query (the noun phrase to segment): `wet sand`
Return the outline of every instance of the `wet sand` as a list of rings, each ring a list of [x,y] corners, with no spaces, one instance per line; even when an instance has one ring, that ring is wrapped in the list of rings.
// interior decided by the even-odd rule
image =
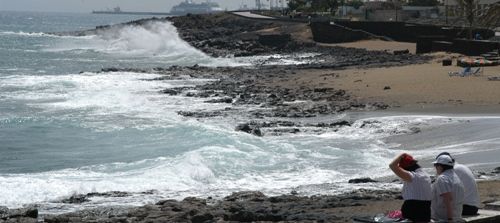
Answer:
[[[409,50],[410,53],[415,54],[416,50],[416,43],[402,42],[393,41],[373,40],[363,40],[361,41],[344,43],[332,44],[322,44],[320,45],[329,46],[337,46],[353,48],[364,49],[372,51],[385,51],[389,52],[405,50]]]

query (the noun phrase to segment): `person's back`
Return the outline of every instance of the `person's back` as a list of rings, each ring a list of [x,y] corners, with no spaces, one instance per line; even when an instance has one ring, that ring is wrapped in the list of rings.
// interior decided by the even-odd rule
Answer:
[[[403,189],[402,194],[404,202],[401,208],[401,212],[404,218],[406,218],[414,222],[429,222],[431,217],[431,210],[430,210],[432,195],[430,176],[417,164],[417,160],[413,159],[413,157],[408,154],[404,153],[399,155],[391,162],[389,166],[394,173],[403,180]]]
[[[423,168],[419,168],[413,171],[409,171],[412,178],[412,182],[403,181],[403,187],[402,196],[404,200],[431,200],[432,198],[431,181],[430,177],[426,172],[421,169]]]
[[[464,198],[464,187],[458,176],[453,169],[448,169],[438,176],[435,182],[432,186],[433,198],[431,204],[432,215],[432,219],[439,221],[450,221],[447,212],[445,201],[442,197],[446,193],[450,193],[452,197],[451,202],[451,206],[453,209],[453,217],[452,222],[460,222],[461,220],[462,207]]]
[[[462,215],[476,215],[480,204],[480,199],[479,195],[476,181],[474,176],[472,172],[467,166],[461,164],[455,163],[454,168],[455,172],[462,182],[464,186],[464,202]]]
[[[480,204],[480,198],[478,190],[476,181],[474,175],[470,169],[466,166],[455,162],[455,159],[447,152],[441,152],[436,158],[436,160],[439,156],[444,155],[449,156],[452,160],[454,164],[454,170],[455,172],[462,182],[464,186],[464,199],[462,215],[477,215]]]

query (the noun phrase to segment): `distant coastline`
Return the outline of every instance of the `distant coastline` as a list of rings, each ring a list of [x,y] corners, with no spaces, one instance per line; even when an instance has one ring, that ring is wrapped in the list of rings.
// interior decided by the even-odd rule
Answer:
[[[124,11],[92,11],[92,14],[117,14],[124,15],[122,14],[131,15],[166,15],[168,16],[172,14],[165,12],[142,12]]]

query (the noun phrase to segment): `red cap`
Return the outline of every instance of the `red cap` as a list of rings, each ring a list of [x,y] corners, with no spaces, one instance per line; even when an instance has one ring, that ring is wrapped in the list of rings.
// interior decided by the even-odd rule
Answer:
[[[399,166],[402,168],[407,168],[413,165],[417,162],[413,157],[407,154],[406,154],[402,156],[400,162],[399,161]]]

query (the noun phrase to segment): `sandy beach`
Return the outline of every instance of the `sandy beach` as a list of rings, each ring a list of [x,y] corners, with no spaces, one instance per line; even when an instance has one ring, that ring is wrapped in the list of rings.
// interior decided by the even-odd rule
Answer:
[[[276,85],[288,85],[318,87],[331,87],[345,90],[361,102],[376,101],[387,103],[390,107],[406,111],[445,111],[453,113],[473,113],[478,112],[483,113],[488,111],[495,113],[500,111],[500,81],[489,81],[488,77],[500,75],[500,66],[482,67],[482,72],[477,75],[463,77],[457,76],[450,76],[448,72],[460,72],[464,68],[455,66],[457,55],[448,55],[444,53],[432,54],[435,58],[430,63],[401,66],[376,68],[349,68],[342,70],[297,70],[294,78]],[[442,58],[454,58],[454,66],[442,66]],[[387,43],[388,47],[394,43]],[[365,45],[362,41],[359,45]],[[351,46],[356,45],[351,42]]]

